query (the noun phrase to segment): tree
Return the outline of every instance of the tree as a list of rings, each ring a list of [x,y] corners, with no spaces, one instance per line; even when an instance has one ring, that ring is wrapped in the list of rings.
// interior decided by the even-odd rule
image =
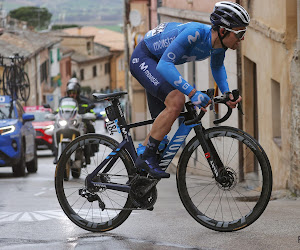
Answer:
[[[48,8],[43,8],[31,6],[32,7],[21,7],[17,9],[11,10],[9,13],[10,17],[14,18],[21,21],[26,21],[28,25],[28,26],[32,26],[38,30],[42,29],[47,28],[50,22],[52,15],[47,9]]]

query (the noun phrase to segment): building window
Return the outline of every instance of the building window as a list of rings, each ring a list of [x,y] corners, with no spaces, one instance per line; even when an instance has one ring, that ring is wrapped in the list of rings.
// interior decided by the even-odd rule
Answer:
[[[271,86],[272,106],[272,119],[273,135],[273,139],[276,144],[280,147],[281,147],[281,118],[280,91],[280,83],[276,82],[275,80],[271,80]]]
[[[81,69],[80,72],[80,79],[83,80],[84,80],[84,69]]]
[[[57,61],[60,61],[61,60],[60,49],[57,49]]]
[[[124,59],[119,59],[118,64],[119,71],[123,71],[125,67],[124,66]]]
[[[48,60],[46,60],[40,67],[41,78],[41,82],[46,81],[47,81],[48,75]]]
[[[52,50],[50,50],[50,60],[51,64],[54,62]]]
[[[67,61],[66,62],[66,74],[67,76],[71,76],[71,61],[69,60]]]
[[[106,63],[105,66],[105,74],[110,74],[110,63]]]
[[[93,66],[93,77],[96,77],[97,75],[97,66]]]
[[[91,42],[87,42],[87,49],[88,55],[91,55]]]

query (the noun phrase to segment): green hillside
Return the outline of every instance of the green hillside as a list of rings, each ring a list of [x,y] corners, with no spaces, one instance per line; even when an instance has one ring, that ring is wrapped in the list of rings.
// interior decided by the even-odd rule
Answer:
[[[123,17],[122,12],[123,14],[123,0],[7,0],[3,2],[3,7],[8,12],[13,9],[23,6],[33,6],[46,7],[53,15],[52,19],[51,21],[55,23],[75,23],[79,24],[102,25],[116,25],[122,23]]]

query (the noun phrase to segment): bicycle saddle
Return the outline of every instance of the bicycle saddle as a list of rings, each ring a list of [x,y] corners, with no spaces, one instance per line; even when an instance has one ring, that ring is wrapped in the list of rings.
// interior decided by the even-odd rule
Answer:
[[[93,93],[93,97],[98,101],[103,100],[109,100],[121,98],[124,95],[128,93],[123,91],[122,92],[118,92],[105,94],[99,93]]]

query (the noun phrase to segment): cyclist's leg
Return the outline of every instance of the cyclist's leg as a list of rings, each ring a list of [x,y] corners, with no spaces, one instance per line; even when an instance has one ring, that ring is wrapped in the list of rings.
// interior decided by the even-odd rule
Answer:
[[[163,101],[162,102],[159,98],[155,97],[152,95],[147,91],[147,100],[149,109],[152,119],[156,118],[166,107]]]
[[[150,132],[150,135],[160,142],[166,134],[170,131],[172,125],[179,115],[184,105],[185,99],[184,94],[177,90],[162,77],[160,73],[156,70],[158,59],[150,53],[143,41],[138,44],[131,57],[130,68],[132,74],[147,91],[148,102],[150,111],[152,116],[157,116]],[[165,105],[166,108],[162,109]]]
[[[154,111],[154,116],[160,113],[157,117],[152,127],[146,149],[143,155],[139,156],[136,162],[136,166],[147,171],[155,178],[168,178],[169,174],[165,173],[158,165],[158,160],[156,156],[156,152],[160,142],[163,138],[170,130],[174,122],[180,113],[184,104],[185,99],[183,94],[177,90],[164,79],[156,69],[158,61],[159,60],[149,52],[144,42],[141,42],[132,54],[130,67],[132,75],[139,81],[142,86],[146,89],[148,96],[151,95],[153,98],[148,99],[150,110]],[[157,101],[160,100],[166,107],[162,110],[157,110],[157,103],[159,104],[159,108],[163,107],[161,103]]]

